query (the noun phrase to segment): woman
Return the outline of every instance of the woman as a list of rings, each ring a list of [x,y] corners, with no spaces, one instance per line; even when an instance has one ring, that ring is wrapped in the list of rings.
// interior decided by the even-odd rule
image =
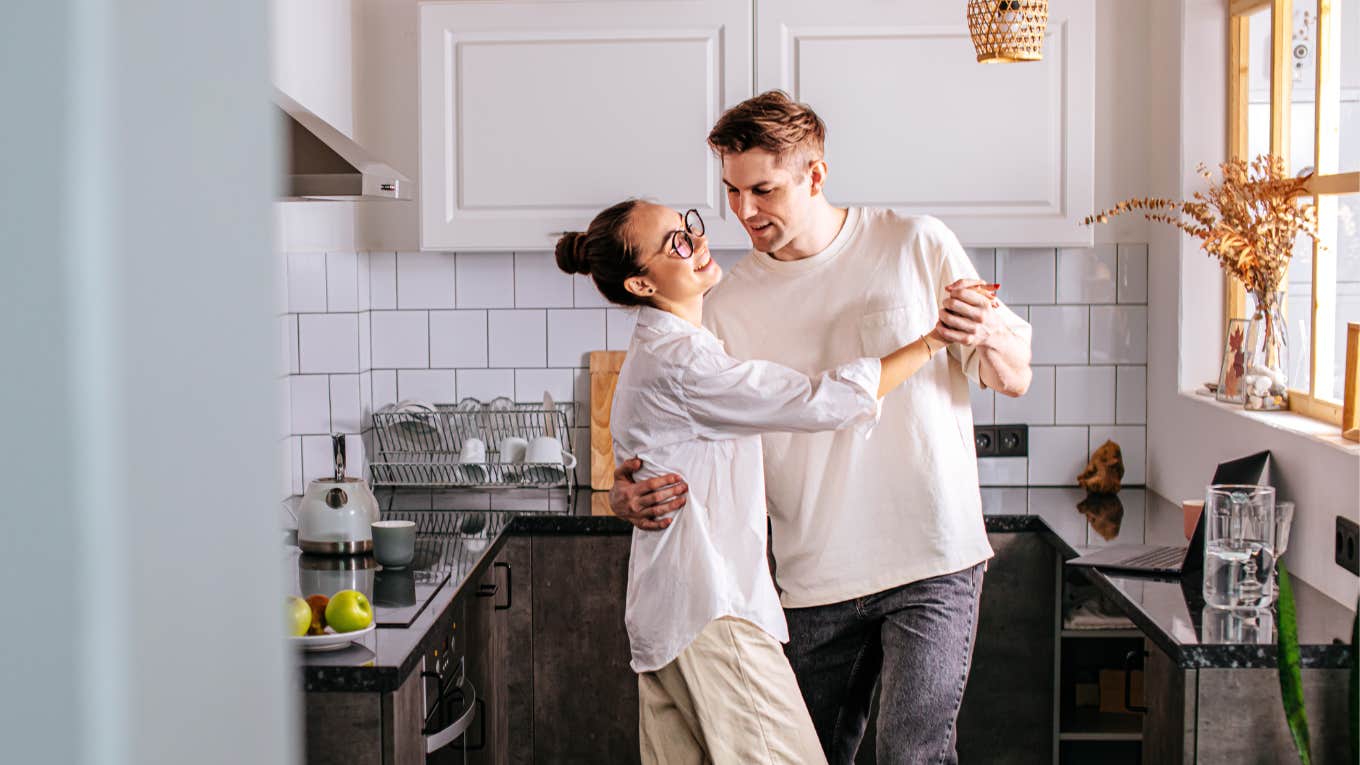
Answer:
[[[601,293],[615,304],[640,307],[637,324],[619,376],[611,412],[615,459],[641,458],[640,479],[671,473],[682,475],[690,487],[687,502],[665,530],[633,532],[626,610],[633,668],[639,675],[641,753],[643,762],[802,763],[826,762],[781,643],[789,637],[766,557],[766,512],[760,432],[815,431],[858,426],[867,431],[877,419],[880,399],[929,361],[945,344],[934,331],[883,358],[862,358],[813,378],[773,362],[734,360],[701,324],[704,295],[720,280],[721,269],[709,252],[701,218],[694,209],[684,215],[659,205],[631,199],[602,211],[584,232],[568,232],[557,242],[556,261],[565,272],[590,274]]]

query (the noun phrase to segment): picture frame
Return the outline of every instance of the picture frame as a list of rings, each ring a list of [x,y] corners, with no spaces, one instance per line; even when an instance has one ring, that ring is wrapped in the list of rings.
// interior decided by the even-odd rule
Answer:
[[[1245,389],[1242,383],[1242,378],[1245,372],[1245,360],[1250,320],[1235,318],[1228,320],[1223,346],[1218,383],[1218,387],[1214,394],[1217,401],[1228,403],[1245,404]]]

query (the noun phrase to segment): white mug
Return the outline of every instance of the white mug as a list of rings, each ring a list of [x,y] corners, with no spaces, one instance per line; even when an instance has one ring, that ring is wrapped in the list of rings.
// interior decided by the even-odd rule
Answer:
[[[486,480],[486,472],[483,465],[486,461],[486,450],[484,442],[477,438],[468,438],[463,442],[459,458],[462,468],[462,473],[466,481],[470,483],[478,483]]]
[[[544,473],[544,480],[559,480],[565,476],[565,470],[574,469],[577,463],[575,456],[563,449],[561,442],[557,438],[547,435],[535,438],[527,447],[525,459],[525,463],[537,463],[537,472]]]

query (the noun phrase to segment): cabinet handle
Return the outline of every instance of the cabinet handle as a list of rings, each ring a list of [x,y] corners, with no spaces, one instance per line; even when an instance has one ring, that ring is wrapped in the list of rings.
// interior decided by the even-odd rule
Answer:
[[[1131,674],[1136,664],[1140,663],[1143,658],[1147,656],[1146,650],[1135,650],[1126,654],[1124,661],[1124,687],[1123,691],[1125,708],[1131,712],[1143,713],[1148,711],[1148,706],[1132,705],[1131,700]]]
[[[506,598],[504,605],[498,604],[494,606],[494,610],[508,610],[512,604],[512,579],[511,566],[508,562],[497,561],[493,562],[493,580],[495,569],[501,568],[505,569],[505,584]],[[481,582],[476,593],[478,597],[494,597],[500,590],[500,585],[494,581],[490,583]]]
[[[493,564],[493,572],[495,568],[503,568],[505,572],[505,588],[506,596],[504,605],[498,604],[494,606],[494,610],[507,610],[511,608],[513,591],[512,580],[512,570],[511,566],[508,562],[496,561]]]

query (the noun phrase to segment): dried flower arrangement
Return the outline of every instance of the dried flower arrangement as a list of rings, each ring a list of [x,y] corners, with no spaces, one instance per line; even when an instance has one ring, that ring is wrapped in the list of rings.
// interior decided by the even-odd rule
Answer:
[[[1173,225],[1200,241],[1200,248],[1218,261],[1222,269],[1242,283],[1256,299],[1257,316],[1264,323],[1264,358],[1257,361],[1257,372],[1265,372],[1265,379],[1259,374],[1243,381],[1255,385],[1254,398],[1263,401],[1253,408],[1282,408],[1288,402],[1281,358],[1283,329],[1279,324],[1279,295],[1287,273],[1289,261],[1300,233],[1318,239],[1316,208],[1311,203],[1301,203],[1299,198],[1309,196],[1306,186],[1312,174],[1297,178],[1287,175],[1283,159],[1269,154],[1256,157],[1250,164],[1238,158],[1219,164],[1222,180],[1217,184],[1203,163],[1196,170],[1210,183],[1207,191],[1195,193],[1190,201],[1178,202],[1162,198],[1133,198],[1083,219],[1085,225],[1108,222],[1110,217],[1141,210],[1147,219]]]

